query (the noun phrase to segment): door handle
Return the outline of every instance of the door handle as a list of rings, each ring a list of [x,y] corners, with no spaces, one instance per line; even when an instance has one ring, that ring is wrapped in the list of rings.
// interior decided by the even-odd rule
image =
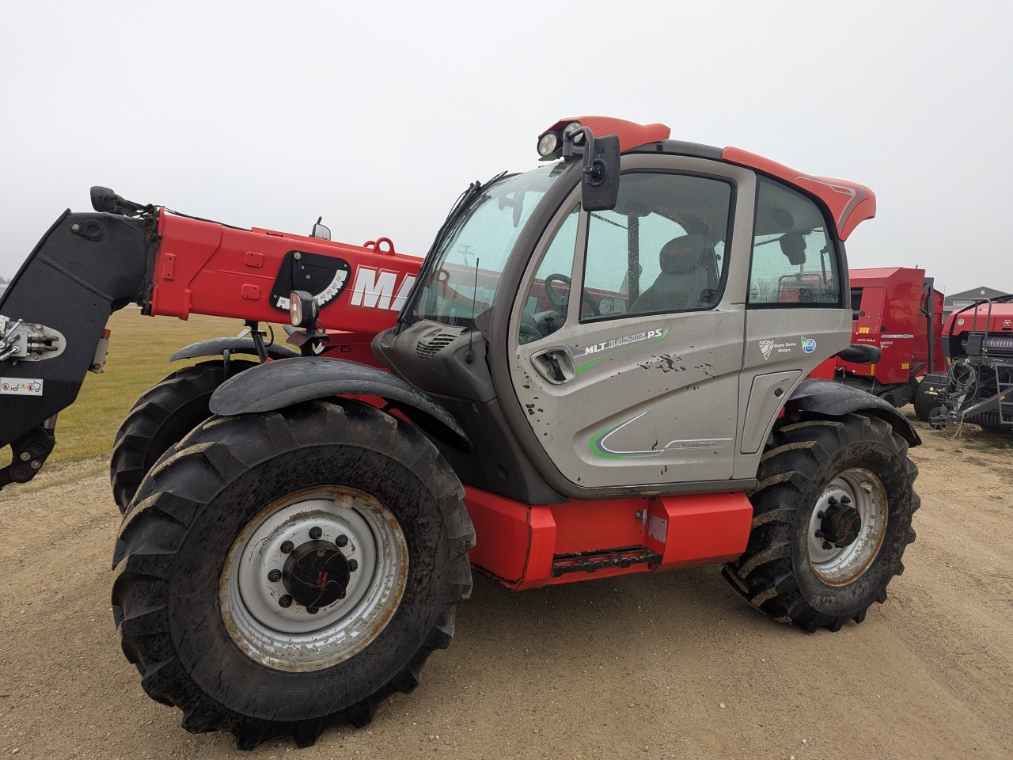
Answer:
[[[576,376],[576,371],[571,354],[564,348],[553,347],[541,350],[531,355],[531,362],[540,375],[551,383],[556,384],[562,384],[571,380]]]

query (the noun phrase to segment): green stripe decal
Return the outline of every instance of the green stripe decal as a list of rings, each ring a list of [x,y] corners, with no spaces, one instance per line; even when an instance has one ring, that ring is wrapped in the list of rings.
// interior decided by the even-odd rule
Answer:
[[[608,453],[602,450],[598,445],[602,439],[617,428],[619,426],[612,426],[602,431],[590,441],[590,446],[592,453],[601,458],[611,459],[622,458],[622,455]]]

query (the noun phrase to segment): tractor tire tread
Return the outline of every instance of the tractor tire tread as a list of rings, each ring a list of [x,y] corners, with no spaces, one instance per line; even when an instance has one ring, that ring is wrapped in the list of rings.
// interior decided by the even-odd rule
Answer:
[[[115,501],[122,513],[133,498],[145,475],[166,449],[176,442],[175,438],[211,415],[206,404],[214,390],[224,381],[224,368],[222,360],[212,360],[181,368],[167,376],[146,391],[133,404],[115,436],[110,463],[110,479]],[[233,360],[230,365],[233,374],[255,366],[251,361]]]
[[[791,554],[796,521],[805,490],[835,452],[857,443],[872,442],[889,449],[904,461],[904,473],[909,483],[913,483],[918,471],[907,455],[908,444],[884,420],[860,414],[850,414],[838,419],[804,419],[775,427],[768,442],[768,449],[762,457],[758,474],[759,485],[749,495],[754,511],[750,535],[746,550],[738,559],[725,565],[723,575],[733,588],[752,605],[780,622],[793,623],[810,633],[823,627],[836,632],[849,620],[859,623],[865,619],[866,608],[844,615],[824,614],[810,606],[800,591],[793,568]],[[901,550],[915,539],[915,531],[908,526],[900,540]],[[921,504],[916,493],[911,492],[909,515]],[[898,560],[889,577],[899,575],[904,565]],[[886,601],[885,588],[875,594],[874,602]]]
[[[210,418],[171,449],[152,469],[125,512],[116,554],[112,605],[124,655],[141,671],[143,688],[154,700],[179,707],[184,713],[182,726],[195,734],[216,729],[233,733],[238,749],[251,750],[267,739],[290,736],[300,748],[312,745],[324,729],[344,718],[358,728],[369,724],[381,699],[393,691],[409,692],[419,685],[423,663],[434,650],[447,648],[453,639],[456,605],[470,596],[472,581],[468,552],[475,542],[475,533],[462,501],[465,489],[432,443],[414,428],[368,405],[343,399],[338,401],[313,401],[279,412],[228,418]],[[169,638],[165,602],[174,553],[180,548],[197,513],[235,477],[281,451],[326,443],[354,431],[355,444],[389,456],[401,455],[427,483],[438,483],[436,502],[444,518],[450,542],[453,569],[449,584],[450,592],[424,642],[408,663],[389,683],[365,699],[324,716],[292,722],[270,721],[247,717],[219,703],[199,688],[185,671]]]

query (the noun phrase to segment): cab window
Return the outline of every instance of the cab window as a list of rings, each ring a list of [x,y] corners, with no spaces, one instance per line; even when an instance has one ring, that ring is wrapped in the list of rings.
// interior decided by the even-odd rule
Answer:
[[[773,307],[779,308],[794,307],[826,308],[842,305],[837,256],[825,217],[814,201],[800,193],[765,177],[759,177],[758,182],[748,300],[747,305],[754,308]]]
[[[573,209],[555,235],[544,255],[526,296],[518,333],[518,342],[524,345],[556,332],[565,322],[570,289],[570,277],[572,273],[580,207],[578,203]]]
[[[714,308],[719,302],[724,285],[725,261],[733,202],[733,185],[726,180],[689,174],[643,172],[631,172],[623,175],[617,204],[614,210],[590,213],[581,299],[581,322],[618,318],[631,314],[654,314]]]

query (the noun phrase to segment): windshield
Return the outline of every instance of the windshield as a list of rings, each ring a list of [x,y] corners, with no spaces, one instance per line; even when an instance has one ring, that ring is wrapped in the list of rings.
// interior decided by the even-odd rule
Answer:
[[[472,327],[474,318],[488,309],[492,304],[499,281],[513,247],[531,214],[553,181],[566,167],[554,163],[523,174],[508,176],[492,185],[465,210],[436,254],[436,258],[425,279],[419,285],[421,290],[414,313],[414,320],[430,320],[457,326]]]

